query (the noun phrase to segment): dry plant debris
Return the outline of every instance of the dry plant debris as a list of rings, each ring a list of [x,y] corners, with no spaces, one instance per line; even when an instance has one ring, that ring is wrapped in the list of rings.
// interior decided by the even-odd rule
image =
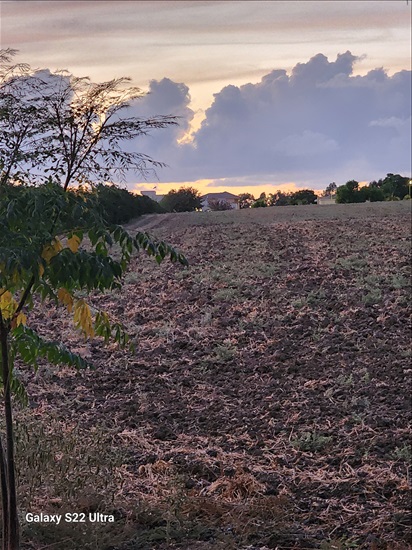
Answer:
[[[159,267],[143,256],[135,260],[121,292],[93,298],[125,324],[138,346],[135,354],[104,347],[100,341],[83,342],[58,310],[47,306],[34,322],[46,337],[60,338],[94,363],[97,371],[77,373],[43,364],[37,376],[22,369],[21,374],[28,382],[32,408],[17,415],[35,433],[35,444],[21,432],[19,441],[34,464],[27,468],[23,455],[19,484],[31,509],[62,509],[80,505],[85,509],[115,510],[123,532],[94,532],[96,544],[84,548],[131,550],[155,548],[280,550],[313,548],[336,549],[404,550],[411,548],[410,493],[410,373],[410,213],[403,204],[270,208],[255,211],[144,217],[138,224],[182,249],[192,265],[187,269],[165,263]],[[73,532],[66,532],[60,550],[76,548]],[[35,532],[31,548],[40,548]],[[44,449],[44,459],[30,447]]]

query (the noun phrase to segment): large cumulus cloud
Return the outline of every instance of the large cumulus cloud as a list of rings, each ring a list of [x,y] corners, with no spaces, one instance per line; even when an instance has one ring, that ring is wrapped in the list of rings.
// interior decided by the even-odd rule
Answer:
[[[410,173],[411,145],[411,71],[402,71],[390,76],[381,67],[362,76],[354,76],[353,69],[358,58],[348,51],[330,62],[323,54],[318,54],[305,63],[298,63],[289,74],[284,70],[274,70],[263,77],[259,83],[239,86],[228,85],[214,95],[213,104],[206,110],[204,119],[191,144],[180,144],[176,141],[186,131],[193,112],[190,108],[189,89],[183,84],[177,84],[167,79],[151,83],[151,94],[141,102],[140,107],[144,113],[178,114],[184,116],[182,128],[156,132],[151,141],[143,145],[144,152],[168,163],[170,167],[161,171],[159,175],[163,181],[188,181],[224,178],[236,185],[236,178],[252,178],[279,183],[283,181],[294,181],[313,185],[355,178],[359,180],[376,178],[391,172]]]

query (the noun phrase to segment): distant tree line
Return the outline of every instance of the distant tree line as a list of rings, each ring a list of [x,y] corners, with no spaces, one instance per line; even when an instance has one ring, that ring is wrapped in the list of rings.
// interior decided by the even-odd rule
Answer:
[[[303,189],[295,192],[286,193],[279,191],[267,194],[262,192],[257,200],[251,193],[246,193],[239,195],[239,206],[241,209],[248,208],[255,208],[275,206],[300,205],[316,204],[317,196],[313,190],[307,189]]]
[[[372,202],[385,201],[396,201],[411,198],[409,186],[410,178],[396,174],[388,173],[386,177],[377,181],[373,181],[364,187],[359,187],[359,182],[350,179],[347,183],[336,188],[336,203],[360,203],[368,201]]]
[[[91,189],[81,188],[82,192],[87,195],[93,195],[101,209],[107,222],[113,224],[123,224],[144,214],[155,213],[164,213],[165,211],[157,202],[146,196],[137,195],[115,184],[108,185],[98,184]]]
[[[192,187],[182,187],[177,190],[172,189],[159,203],[146,196],[137,195],[116,185],[110,185],[98,184],[89,193],[95,194],[106,216],[108,222],[116,224],[123,224],[143,214],[156,213],[195,211],[202,209],[201,193]],[[355,203],[410,199],[409,178],[396,174],[389,173],[385,178],[371,182],[367,185],[360,187],[356,180],[351,180],[340,186],[333,182],[328,185],[322,194],[325,197],[334,197],[337,203]],[[279,190],[269,194],[261,193],[257,199],[250,193],[239,194],[239,208],[258,208],[262,207],[316,204],[318,198],[315,192],[309,189],[303,189],[293,192],[283,192]],[[215,199],[209,201],[210,210],[217,211],[231,210],[231,206],[227,201]]]

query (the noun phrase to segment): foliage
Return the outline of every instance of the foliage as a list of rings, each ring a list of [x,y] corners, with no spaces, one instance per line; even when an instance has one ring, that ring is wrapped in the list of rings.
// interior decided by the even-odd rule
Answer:
[[[384,199],[384,194],[382,190],[382,189],[376,187],[370,186],[369,187],[361,188],[367,190],[367,199],[371,202],[376,202],[383,201]]]
[[[107,223],[104,210],[100,206],[95,195],[81,190],[65,192],[61,185],[51,182],[38,186],[3,186],[1,190],[0,211],[0,264],[1,312],[4,322],[10,326],[13,338],[21,324],[25,324],[23,309],[31,308],[33,304],[25,294],[27,287],[33,293],[63,306],[72,314],[76,323],[86,336],[104,335],[107,325],[104,317],[93,315],[83,298],[78,298],[77,293],[82,290],[109,290],[119,287],[133,250],[144,250],[159,263],[168,255],[171,260],[186,264],[184,257],[164,242],[156,242],[143,232],[131,237],[121,226]],[[115,243],[120,249],[120,257],[117,262],[110,256],[110,250]],[[27,348],[27,332],[22,344]],[[19,343],[18,354],[23,349]]]
[[[87,77],[79,78],[64,72],[38,71],[34,73],[16,74],[10,62],[11,56],[6,54],[3,58],[4,68],[2,72],[8,75],[2,84],[0,92],[0,151],[2,159],[2,181],[12,180],[32,182],[36,174],[38,182],[44,180],[45,175],[50,174],[67,189],[71,182],[112,181],[113,177],[123,179],[129,170],[146,177],[155,168],[165,165],[141,153],[124,151],[124,143],[145,135],[153,128],[164,128],[178,122],[175,116],[158,116],[147,119],[122,116],[123,111],[142,96],[138,88],[125,88],[130,79],[120,78],[98,84],[92,83]]]
[[[260,196],[251,206],[253,208],[257,208],[266,207],[268,206],[267,201],[266,193],[264,192],[262,192]]]
[[[57,342],[46,342],[41,335],[26,325],[30,311],[35,307],[34,297],[64,307],[73,318],[73,323],[87,338],[100,337],[106,342],[112,337],[121,347],[127,345],[128,337],[120,323],[112,323],[108,313],[97,310],[87,302],[87,294],[94,290],[103,291],[119,288],[133,252],[143,250],[159,263],[165,258],[187,265],[185,257],[165,242],[154,240],[144,232],[131,237],[122,227],[111,222],[115,215],[108,212],[108,201],[114,196],[123,201],[129,194],[123,190],[99,186],[90,192],[81,186],[74,190],[68,190],[71,183],[101,182],[114,175],[122,178],[131,169],[144,176],[150,168],[163,165],[140,153],[123,151],[124,142],[146,134],[150,128],[162,128],[177,122],[174,117],[155,117],[146,120],[121,116],[122,111],[140,96],[137,89],[123,87],[127,79],[116,79],[100,84],[92,84],[88,78],[76,78],[69,74],[44,71],[31,74],[27,65],[11,65],[12,50],[0,51],[0,349],[0,377],[2,384],[6,432],[4,445],[0,436],[0,474],[3,522],[3,550],[16,550],[20,547],[18,521],[11,391],[22,400],[26,399],[24,388],[15,373],[14,364],[16,357],[37,369],[37,358],[42,357],[53,363],[63,363],[79,368],[88,367],[87,362]],[[116,249],[116,258],[111,253],[113,245]]]
[[[125,223],[143,214],[154,213],[163,213],[164,210],[157,202],[146,196],[135,195],[126,189],[113,185],[107,185],[99,184],[95,189],[98,201],[102,207],[105,213],[107,221],[111,223],[118,224]]]
[[[344,185],[337,188],[336,197],[336,203],[358,203],[367,201],[376,202],[386,200],[402,200],[408,194],[409,178],[400,175],[388,173],[386,177],[377,181],[370,182],[369,185],[359,188],[359,184],[354,180],[349,181]]]
[[[329,197],[334,195],[336,193],[337,187],[336,183],[335,182],[331,182],[326,188],[323,193],[322,195],[325,197]]]
[[[267,207],[266,201],[264,199],[258,198],[253,204],[252,202],[251,208],[256,208]]]
[[[409,188],[409,178],[402,176],[399,174],[387,174],[383,180],[379,180],[378,185],[384,194],[385,198],[390,198],[395,197],[400,200],[402,200],[404,196],[408,194]],[[379,186],[379,181],[381,183]]]
[[[277,191],[273,194],[269,194],[268,201],[268,205],[271,206],[285,206],[290,205],[290,194],[284,193],[280,191]]]
[[[160,202],[160,206],[168,212],[184,212],[186,211],[191,212],[202,208],[201,194],[197,190],[191,187],[182,187],[178,190],[172,190],[166,195],[163,198]]]
[[[291,193],[290,198],[290,205],[301,205],[316,204],[317,196],[313,190],[307,189],[304,189]]]
[[[341,186],[337,187],[336,194],[336,203],[348,203],[365,202],[360,200],[360,196],[358,191],[359,183],[354,180],[350,180],[345,184]]]
[[[238,204],[240,209],[249,208],[250,208],[255,199],[253,195],[249,193],[244,193],[239,195],[239,200]]]

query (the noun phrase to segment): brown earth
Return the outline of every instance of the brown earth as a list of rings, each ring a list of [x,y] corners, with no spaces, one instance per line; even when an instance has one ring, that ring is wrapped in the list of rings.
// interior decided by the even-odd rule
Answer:
[[[92,298],[91,302],[124,323],[136,344],[135,352],[120,351],[97,340],[85,343],[71,328],[70,318],[49,304],[30,323],[45,336],[64,341],[94,364],[97,370],[78,373],[44,364],[35,375],[21,365],[20,374],[28,384],[31,408],[17,412],[20,488],[24,511],[86,512],[98,510],[115,515],[115,524],[63,524],[59,527],[23,525],[27,549],[53,548],[72,550],[83,548],[107,550],[186,549],[345,549],[350,548],[400,550],[411,548],[410,495],[410,355],[410,204],[400,203],[272,208],[230,212],[146,216],[128,228],[148,231],[182,249],[191,264],[188,269],[166,262],[159,266],[142,255],[133,261],[122,291]]]

